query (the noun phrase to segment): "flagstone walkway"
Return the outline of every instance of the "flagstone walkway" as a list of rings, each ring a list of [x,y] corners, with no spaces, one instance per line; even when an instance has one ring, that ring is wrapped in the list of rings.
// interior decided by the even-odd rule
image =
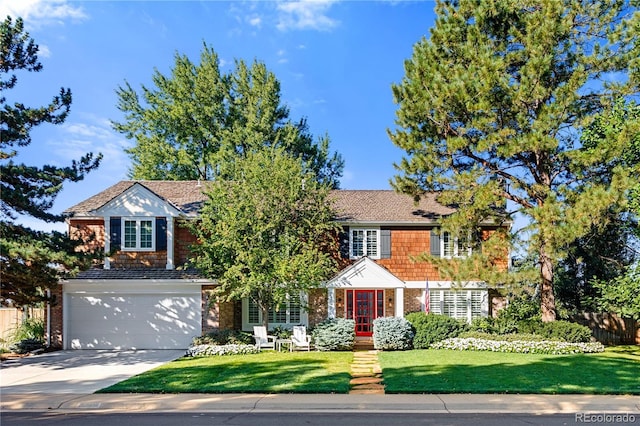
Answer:
[[[350,382],[351,389],[349,394],[384,394],[384,387],[383,383],[382,370],[379,364],[376,350],[369,350],[367,351],[355,351],[353,361],[351,367],[351,374],[352,378]]]

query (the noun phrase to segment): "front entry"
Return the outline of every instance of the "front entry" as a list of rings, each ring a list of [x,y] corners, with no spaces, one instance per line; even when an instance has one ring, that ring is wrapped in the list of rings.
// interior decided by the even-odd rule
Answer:
[[[347,290],[347,319],[355,319],[356,336],[372,336],[373,332],[373,320],[384,315],[384,290]]]

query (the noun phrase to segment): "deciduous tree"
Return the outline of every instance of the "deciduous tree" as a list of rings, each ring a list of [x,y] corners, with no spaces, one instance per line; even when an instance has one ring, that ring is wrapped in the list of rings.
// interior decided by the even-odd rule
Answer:
[[[136,179],[155,179],[184,180],[193,179],[212,180],[226,177],[235,160],[265,147],[281,147],[291,154],[300,158],[312,168],[320,181],[337,188],[343,167],[341,155],[329,152],[329,139],[326,135],[314,141],[305,119],[295,122],[290,119],[288,108],[281,103],[280,83],[262,62],[255,61],[250,65],[241,60],[236,61],[235,69],[227,74],[220,72],[218,55],[205,44],[197,65],[184,55],[176,54],[174,67],[168,76],[156,70],[152,76],[153,88],[143,86],[139,95],[128,82],[117,90],[119,108],[125,115],[125,121],[113,123],[114,129],[135,141],[135,146],[127,150],[133,162],[130,176]]]
[[[392,88],[398,107],[396,118],[397,128],[389,131],[392,141],[407,153],[397,168],[400,173],[393,181],[395,189],[418,196],[425,191],[442,191],[441,202],[460,207],[443,225],[463,231],[492,215],[494,206],[506,198],[531,222],[530,249],[535,251],[539,269],[542,316],[545,321],[555,320],[554,268],[567,245],[605,221],[609,210],[626,202],[625,191],[632,185],[635,172],[614,164],[609,180],[594,179],[594,172],[620,153],[629,133],[609,142],[610,151],[589,151],[580,147],[580,134],[596,113],[609,109],[618,98],[637,94],[640,77],[640,13],[627,1],[581,1],[462,0],[437,2],[437,20],[428,37],[415,44],[413,56],[405,62],[405,78]]]
[[[300,294],[318,286],[336,271],[333,258],[337,249],[336,242],[332,237],[337,231],[328,197],[329,185],[319,183],[313,171],[307,168],[303,161],[285,152],[283,148],[273,148],[252,152],[234,162],[233,179],[208,183],[207,199],[199,221],[192,227],[200,243],[193,247],[193,265],[210,277],[219,280],[218,294],[224,300],[251,298],[261,309],[263,325],[268,326],[269,310],[276,310],[290,298],[298,298]]]

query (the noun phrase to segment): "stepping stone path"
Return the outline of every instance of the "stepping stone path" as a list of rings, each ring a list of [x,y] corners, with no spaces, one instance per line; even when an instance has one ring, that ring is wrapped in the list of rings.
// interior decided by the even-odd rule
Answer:
[[[350,382],[351,389],[349,394],[384,394],[384,389],[382,371],[378,361],[377,351],[373,350],[367,351],[358,351],[354,352],[354,356],[351,368],[351,374],[352,378]]]

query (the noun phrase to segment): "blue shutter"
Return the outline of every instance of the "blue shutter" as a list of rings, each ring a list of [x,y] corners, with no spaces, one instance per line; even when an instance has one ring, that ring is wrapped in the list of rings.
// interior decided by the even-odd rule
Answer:
[[[380,230],[381,244],[381,258],[391,258],[391,230],[385,229]]]
[[[338,239],[339,237],[339,250],[341,258],[346,259],[350,258],[349,247],[349,226],[344,227],[342,232],[339,232]]]
[[[122,229],[121,222],[121,217],[110,217],[110,250],[115,251],[120,250],[121,246],[121,227]]]
[[[156,251],[162,251],[167,250],[167,218],[163,217],[157,217],[156,220],[155,236],[156,238]]]
[[[435,228],[431,230],[430,237],[430,252],[432,256],[439,256],[441,255],[440,248],[440,235],[439,230]]]

